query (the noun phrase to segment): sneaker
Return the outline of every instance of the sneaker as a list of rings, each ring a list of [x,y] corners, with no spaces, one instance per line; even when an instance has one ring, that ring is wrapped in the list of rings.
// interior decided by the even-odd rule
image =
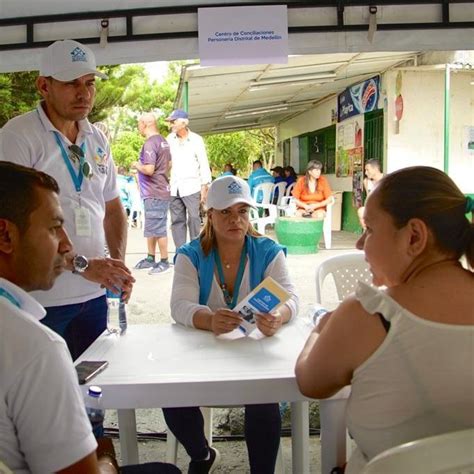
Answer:
[[[188,474],[205,474],[212,473],[218,466],[220,459],[220,454],[218,450],[213,447],[209,447],[209,451],[210,455],[209,459],[200,461],[190,461],[188,469]]]
[[[147,273],[151,275],[157,274],[161,274],[166,272],[170,270],[170,266],[169,262],[161,262],[161,261],[157,263],[153,266],[153,268]]]
[[[155,262],[154,261],[147,258],[145,258],[141,260],[135,265],[134,269],[149,269],[154,267],[155,266]]]

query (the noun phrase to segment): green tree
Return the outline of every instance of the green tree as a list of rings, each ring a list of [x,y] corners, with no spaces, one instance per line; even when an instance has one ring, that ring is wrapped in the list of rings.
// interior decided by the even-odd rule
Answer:
[[[268,169],[273,167],[275,142],[275,132],[273,128],[209,135],[205,137],[205,141],[210,163],[213,169],[213,175],[218,176],[223,172],[225,163],[230,163],[238,170],[238,174],[243,177],[247,177],[251,170],[252,162],[258,159],[262,160],[264,167]]]
[[[113,142],[111,147],[114,160],[117,166],[123,166],[129,171],[131,163],[137,160],[142,146],[144,142],[144,138],[137,132],[133,131],[126,131],[121,133],[119,137]]]
[[[36,91],[35,80],[37,76],[37,72],[19,72],[15,73],[6,73],[0,74],[0,128],[9,120],[14,117],[29,111],[35,107],[39,99],[39,95]]]

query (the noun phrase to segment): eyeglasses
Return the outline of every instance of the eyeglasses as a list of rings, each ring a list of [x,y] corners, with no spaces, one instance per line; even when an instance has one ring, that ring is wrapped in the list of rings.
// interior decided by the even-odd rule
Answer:
[[[84,159],[85,157],[84,152],[80,146],[73,144],[68,147],[71,154],[70,157],[74,162],[79,161],[82,172],[85,177],[90,179],[93,175],[92,168],[90,164]]]

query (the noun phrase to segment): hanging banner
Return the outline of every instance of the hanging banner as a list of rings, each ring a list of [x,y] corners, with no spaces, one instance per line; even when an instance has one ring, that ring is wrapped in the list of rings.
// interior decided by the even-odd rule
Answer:
[[[204,66],[237,65],[279,63],[288,63],[288,18],[286,5],[269,5],[267,6],[224,7],[216,8],[198,8],[199,49],[200,64]]]
[[[336,176],[339,177],[353,176],[354,171],[358,171],[362,170],[364,151],[363,153],[364,135],[364,115],[359,115],[349,119],[344,122],[337,125],[336,132]]]
[[[343,121],[352,116],[375,110],[378,108],[378,101],[380,94],[380,76],[376,76],[372,78],[344,90],[342,93],[338,95],[338,122]]]

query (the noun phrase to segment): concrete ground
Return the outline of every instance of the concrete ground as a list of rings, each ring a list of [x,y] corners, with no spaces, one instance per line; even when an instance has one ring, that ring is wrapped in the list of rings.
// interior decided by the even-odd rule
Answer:
[[[173,275],[173,271],[158,275],[148,275],[147,270],[132,270],[137,281],[127,311],[129,324],[165,324],[171,322],[169,305]],[[307,255],[288,255],[287,260],[290,274],[297,289],[300,300],[300,317],[307,317],[314,303],[315,269],[319,263],[330,256],[355,250],[357,235],[342,231],[333,233],[333,249],[325,250],[323,246],[318,253]],[[249,472],[245,442],[241,439],[234,441],[214,441],[222,456],[221,466],[214,472],[243,474]],[[139,433],[152,433],[155,437],[157,433],[165,433],[166,429],[161,410],[156,409],[137,410],[137,428]],[[126,261],[130,269],[146,254],[146,243],[141,229],[132,228],[129,232]],[[139,442],[140,462],[165,460],[166,441],[153,439]],[[319,436],[311,436],[310,447],[310,461],[312,474],[320,472],[320,445]],[[283,437],[282,442],[286,473],[291,473],[291,437]],[[333,308],[337,303],[334,285],[329,280],[325,286],[325,293],[328,298],[327,308]],[[180,445],[178,456],[178,466],[183,472],[187,472],[188,457]],[[117,429],[117,423],[115,411],[108,411],[106,418],[105,428]],[[214,416],[214,434],[219,433],[219,416]],[[170,235],[169,243],[170,261],[174,256],[174,246]],[[114,442],[120,461],[120,449],[118,440]],[[271,231],[266,234],[273,238],[274,236]]]

